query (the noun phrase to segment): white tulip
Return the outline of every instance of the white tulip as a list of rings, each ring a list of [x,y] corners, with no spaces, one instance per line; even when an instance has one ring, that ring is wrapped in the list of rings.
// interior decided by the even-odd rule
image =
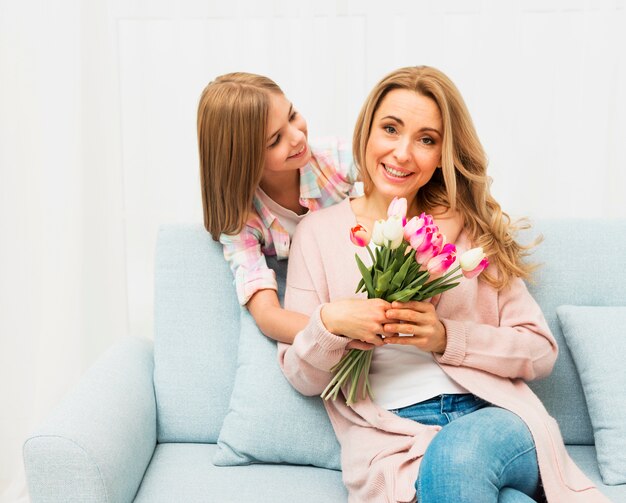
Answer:
[[[389,242],[389,248],[393,250],[399,247],[403,240],[404,235],[404,231],[402,223],[402,219],[398,215],[393,215],[384,222],[383,231],[383,235],[385,240]]]
[[[385,222],[384,220],[377,220],[374,224],[371,241],[378,246],[383,246],[385,239],[383,233],[383,229]]]
[[[481,246],[469,250],[462,254],[460,258],[460,266],[463,271],[472,271],[477,268],[480,263],[486,256]]]

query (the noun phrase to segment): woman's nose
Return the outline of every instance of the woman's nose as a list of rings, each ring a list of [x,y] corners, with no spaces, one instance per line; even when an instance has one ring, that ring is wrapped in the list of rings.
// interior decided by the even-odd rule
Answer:
[[[400,139],[396,145],[394,151],[394,155],[395,159],[399,162],[405,162],[409,160],[411,154],[410,151],[410,147],[407,141]]]

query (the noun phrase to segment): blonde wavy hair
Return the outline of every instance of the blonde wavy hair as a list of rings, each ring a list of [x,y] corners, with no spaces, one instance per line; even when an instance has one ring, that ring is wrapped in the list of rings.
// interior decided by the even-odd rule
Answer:
[[[365,154],[374,115],[380,104],[388,92],[394,89],[407,89],[430,98],[437,104],[442,117],[443,131],[441,169],[437,169],[429,182],[420,189],[417,195],[418,207],[428,213],[441,207],[460,212],[464,220],[464,228],[468,233],[473,246],[482,246],[492,266],[479,277],[498,290],[505,288],[514,277],[528,279],[535,266],[523,261],[536,242],[524,247],[514,239],[518,231],[529,227],[526,220],[512,221],[489,192],[491,181],[487,174],[487,158],[461,94],[451,80],[439,70],[425,66],[399,68],[385,77],[374,88],[363,105],[356,123],[353,140],[353,153],[363,181],[365,194],[369,194],[374,187],[365,165]]]
[[[233,234],[240,232],[252,207],[253,197],[262,177],[266,148],[266,128],[271,93],[284,94],[279,86],[269,78],[256,74],[237,72],[219,76],[205,87],[200,98],[197,117],[197,127],[202,198],[205,227],[215,241],[222,233]]]

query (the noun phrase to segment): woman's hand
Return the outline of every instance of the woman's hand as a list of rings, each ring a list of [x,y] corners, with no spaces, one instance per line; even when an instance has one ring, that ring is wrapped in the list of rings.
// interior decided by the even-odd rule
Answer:
[[[405,303],[393,302],[390,309],[386,310],[386,315],[389,320],[384,325],[384,332],[395,334],[384,338],[384,344],[393,344],[412,345],[424,351],[442,353],[446,350],[447,339],[445,327],[438,317],[434,305],[429,302],[410,301]],[[410,334],[414,336],[398,336],[397,333]]]
[[[370,349],[374,346],[383,346],[383,341],[379,334],[384,334],[384,323],[389,322],[386,312],[390,307],[390,303],[381,299],[343,299],[324,304],[320,313],[321,319],[328,331],[338,335],[342,335],[353,339],[348,346],[349,348]]]

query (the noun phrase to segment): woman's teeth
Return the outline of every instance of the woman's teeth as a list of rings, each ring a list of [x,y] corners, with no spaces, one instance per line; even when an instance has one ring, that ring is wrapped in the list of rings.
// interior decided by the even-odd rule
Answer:
[[[383,165],[385,171],[394,176],[399,177],[406,177],[410,175],[412,173],[406,173],[399,171],[384,164]]]

